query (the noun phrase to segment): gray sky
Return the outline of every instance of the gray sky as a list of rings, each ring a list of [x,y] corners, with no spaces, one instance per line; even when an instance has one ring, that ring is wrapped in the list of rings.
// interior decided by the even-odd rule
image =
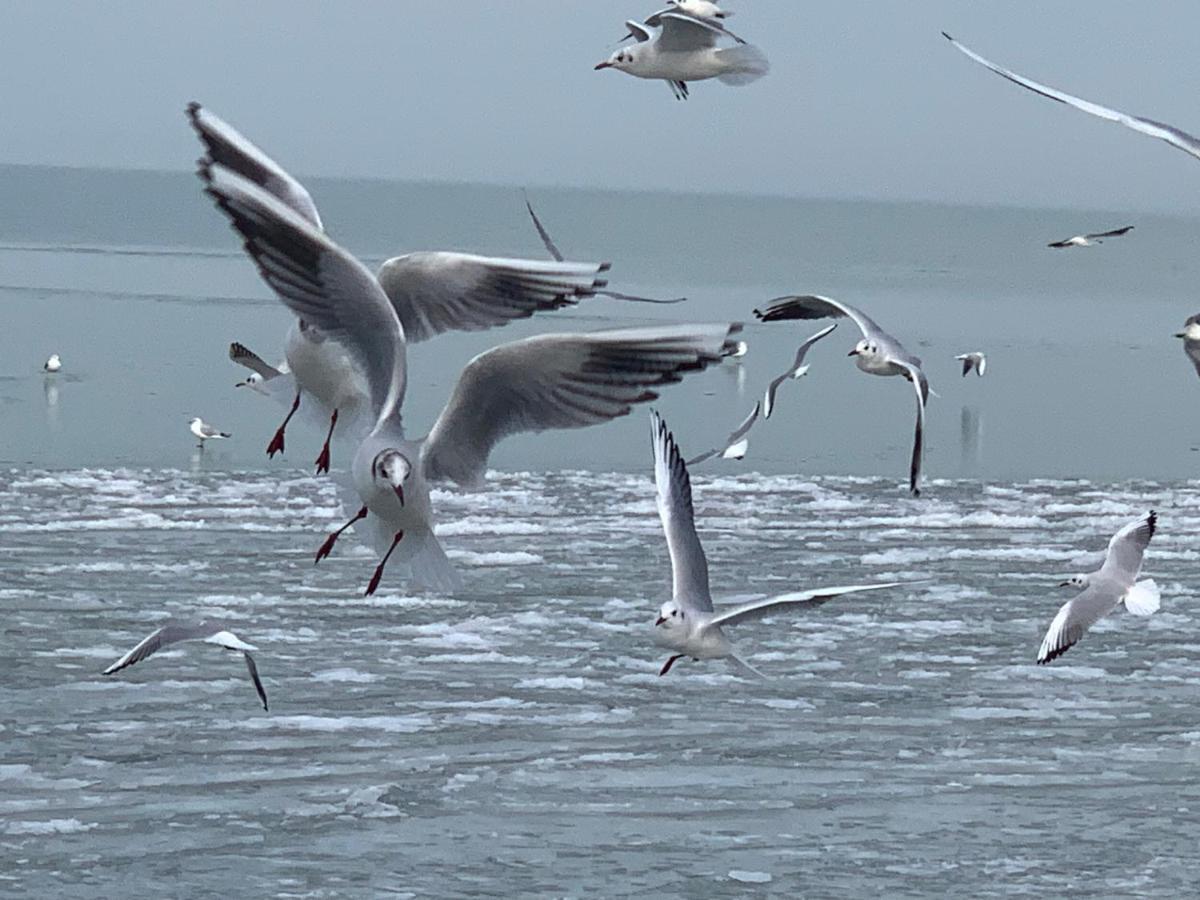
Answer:
[[[576,0],[330,2],[126,0],[120,3],[44,2],[3,2],[0,38],[0,162],[184,170],[197,154],[181,110],[194,97],[232,122],[298,174],[768,193],[1196,212],[1200,205],[1200,162],[1166,145],[1020,90],[970,62],[939,37],[942,28],[1001,64],[1056,87],[1200,134],[1200,5],[1193,0],[1144,4],[1120,0],[1080,3],[855,0],[821,4],[786,0],[729,0],[733,28],[768,52],[773,73],[745,88],[698,82],[686,104],[674,101],[666,86],[591,67],[610,52],[626,18],[653,12],[654,0]]]

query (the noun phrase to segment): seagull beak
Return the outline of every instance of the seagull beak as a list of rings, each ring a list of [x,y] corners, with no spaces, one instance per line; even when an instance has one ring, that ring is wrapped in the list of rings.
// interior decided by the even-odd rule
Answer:
[[[846,355],[851,356],[855,356],[859,354],[859,352],[857,349],[853,349]]]
[[[666,617],[660,615],[655,622],[655,626],[658,627],[665,623],[667,621]]]
[[[1185,333],[1175,333],[1173,336],[1177,338],[1183,338],[1186,336]]]
[[[403,507],[405,503],[405,499],[404,494],[403,485],[394,485],[394,491],[400,503],[401,507]]]
[[[594,66],[594,71],[598,71],[607,68],[612,67],[612,63],[608,61],[604,61],[599,63]]]
[[[1058,586],[1060,587],[1064,587],[1072,585],[1070,581],[1061,581]]]

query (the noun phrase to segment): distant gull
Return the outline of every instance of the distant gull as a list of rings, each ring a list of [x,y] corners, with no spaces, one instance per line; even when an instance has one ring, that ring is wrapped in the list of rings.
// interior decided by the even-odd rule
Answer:
[[[1157,516],[1153,510],[1146,516],[1121,528],[1110,541],[1102,568],[1093,573],[1074,576],[1061,584],[1080,588],[1082,592],[1062,606],[1050,625],[1038,652],[1037,664],[1048,663],[1064,653],[1081,639],[1086,630],[1098,621],[1111,613],[1123,602],[1130,613],[1141,616],[1151,615],[1159,609],[1159,589],[1152,579],[1136,582],[1146,549],[1156,530]]]
[[[749,347],[746,341],[740,340],[735,343],[734,348],[726,357],[739,362],[748,354]]]
[[[654,455],[657,506],[667,542],[672,568],[672,599],[662,605],[655,623],[655,644],[673,651],[658,673],[665,676],[677,660],[687,657],[697,660],[727,658],[741,671],[759,677],[763,675],[736,656],[731,643],[723,632],[722,626],[765,617],[789,607],[802,606],[814,607],[842,594],[896,587],[901,583],[886,583],[822,588],[773,596],[719,611],[714,610],[710,593],[707,561],[696,531],[688,471],[672,435],[656,412],[651,412],[651,436]]]
[[[798,379],[808,372],[809,366],[804,363],[805,358],[809,350],[815,343],[829,334],[837,327],[837,322],[808,337],[801,343],[790,367],[770,382],[765,392],[763,403],[763,419],[769,419],[775,408],[777,391],[784,382],[788,380]]]
[[[978,351],[961,354],[953,358],[962,362],[962,376],[966,377],[973,369],[979,378],[985,374],[986,366],[986,357],[984,353]]]
[[[242,653],[249,673],[264,710],[268,710],[268,700],[253,658],[249,652],[258,648],[241,640],[222,624],[210,621],[204,621],[198,624],[187,624],[169,623],[149,635],[116,662],[104,670],[103,674],[107,676],[147,658],[159,650],[172,644],[187,641],[203,641]]]
[[[43,370],[48,373],[56,373],[62,368],[62,364],[60,356],[58,353],[53,353],[44,363]]]
[[[1065,104],[1095,116],[1124,125],[1132,129],[1162,140],[1195,157],[1200,158],[1200,139],[1170,125],[1153,120],[1124,113],[1074,96],[1024,77],[989,61],[959,42],[943,31],[943,35],[958,49],[970,58],[1003,77],[1033,92]]]
[[[206,423],[200,417],[193,417],[189,424],[190,432],[199,439],[198,448],[204,449],[205,440],[213,440],[226,439],[232,436],[230,433],[221,431]]]
[[[752,410],[742,421],[728,437],[722,448],[714,448],[687,461],[685,465],[692,466],[697,465],[710,459],[719,456],[724,459],[743,459],[748,449],[748,439],[745,437],[757,420],[760,413],[761,403],[756,402]]]
[[[657,15],[660,26],[657,35],[646,26],[632,20],[626,21],[626,27],[638,43],[617,50],[608,59],[596,65],[595,70],[613,68],[641,78],[667,81],[677,99],[688,99],[688,82],[716,78],[728,85],[745,85],[758,79],[769,72],[769,63],[761,50],[751,44],[739,43],[732,47],[720,49],[715,46],[721,37],[733,37],[719,22],[676,10],[665,10]]]
[[[805,295],[783,297],[773,300],[762,310],[754,309],[754,314],[764,322],[794,319],[817,319],[833,317],[848,317],[859,327],[863,337],[848,355],[855,356],[858,368],[866,373],[881,376],[902,376],[912,384],[916,393],[916,422],[910,466],[910,489],[913,496],[918,496],[923,452],[923,435],[926,404],[929,392],[928,383],[919,358],[908,352],[899,341],[887,333],[870,318],[854,307],[822,296]]]
[[[407,328],[392,299],[364,265],[306,218],[241,174],[205,158],[197,169],[206,191],[233,226],[260,275],[286,307],[342,346],[365,381],[371,430],[359,442],[350,470],[359,511],[321,545],[316,560],[328,555],[341,532],[361,520],[382,554],[365,593],[374,593],[391,556],[411,563],[415,578],[432,587],[453,591],[460,582],[434,533],[430,481],[447,480],[472,488],[483,484],[491,449],[505,437],[521,432],[589,426],[628,414],[634,405],[656,399],[658,388],[717,362],[741,327],[738,323],[682,324],[615,329],[585,334],[545,334],[507,343],[479,355],[467,364],[428,436],[416,440],[406,437],[401,411],[407,388]]]
[[[1123,236],[1135,227],[1131,225],[1103,232],[1078,235],[1062,240],[1049,243],[1047,246],[1053,248],[1065,248],[1090,246],[1103,243],[1103,238]]]
[[[1184,330],[1173,336],[1183,339],[1183,346],[1186,354],[1193,364],[1199,376],[1200,374],[1200,313],[1186,319]]]

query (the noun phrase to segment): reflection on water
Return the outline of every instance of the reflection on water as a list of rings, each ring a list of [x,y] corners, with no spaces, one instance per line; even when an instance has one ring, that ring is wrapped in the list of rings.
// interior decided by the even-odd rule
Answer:
[[[960,462],[962,474],[975,474],[979,472],[981,465],[981,457],[983,430],[983,416],[976,407],[964,405],[961,409],[960,416]]]

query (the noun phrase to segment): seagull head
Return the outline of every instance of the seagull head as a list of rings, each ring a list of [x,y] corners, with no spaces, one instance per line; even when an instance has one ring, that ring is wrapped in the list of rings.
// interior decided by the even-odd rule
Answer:
[[[375,479],[385,482],[396,495],[402,507],[405,502],[404,485],[412,475],[412,465],[406,456],[396,449],[388,449],[381,452],[376,456],[373,467],[373,472]]]
[[[862,356],[871,357],[878,354],[878,347],[876,343],[866,338],[862,338],[848,354],[848,356]]]
[[[627,47],[616,51],[606,60],[599,63],[594,66],[594,70],[600,70],[608,68],[615,68],[621,70],[627,69],[634,63],[636,47]]]
[[[1089,576],[1080,574],[1078,575],[1073,575],[1064,581],[1060,582],[1059,587],[1072,587],[1081,590],[1086,589],[1089,583]]]
[[[1178,338],[1194,341],[1200,340],[1200,322],[1188,322],[1183,331],[1174,334],[1174,336]]]
[[[665,632],[670,632],[677,629],[686,628],[686,619],[685,610],[678,605],[675,601],[671,600],[662,605],[655,623],[655,628]]]
[[[236,383],[235,387],[252,386],[260,384],[263,380],[262,375],[256,372],[250,374],[244,381]]]

